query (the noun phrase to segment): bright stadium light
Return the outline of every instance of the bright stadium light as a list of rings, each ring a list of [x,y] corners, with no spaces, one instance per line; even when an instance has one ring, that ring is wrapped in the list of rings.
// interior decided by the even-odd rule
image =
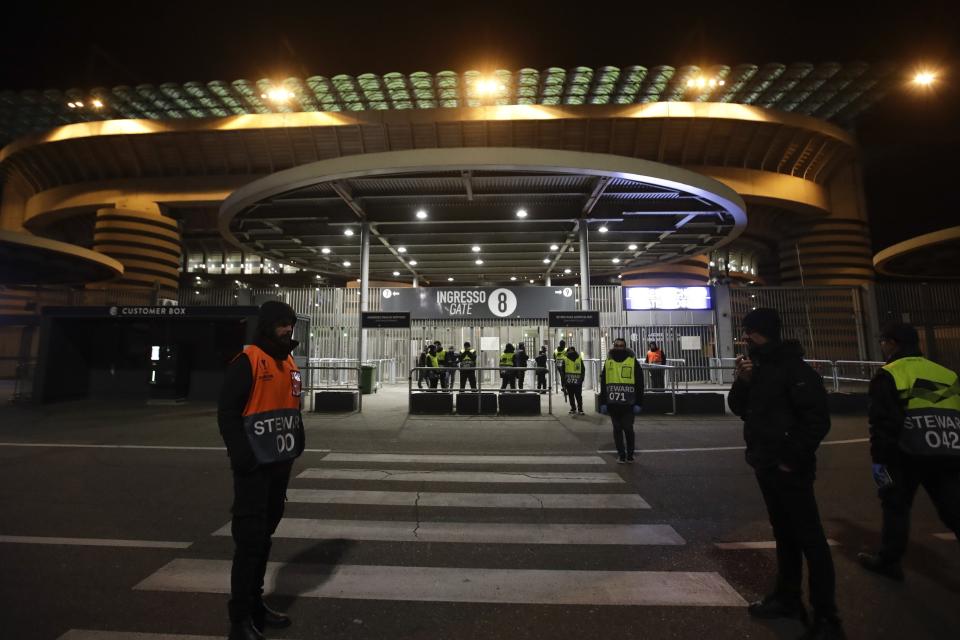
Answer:
[[[401,246],[397,248],[398,253],[402,254],[406,253],[407,249],[406,248]]]
[[[428,215],[426,211],[422,209],[421,209],[416,212],[416,217],[421,220],[425,219],[429,216]]]
[[[559,248],[560,247],[556,244],[552,244],[551,246],[550,244],[550,250],[553,251],[557,251]]]
[[[521,208],[516,211],[516,217],[521,218],[526,218],[528,214],[526,210]]]
[[[446,279],[450,282],[453,282],[454,280],[454,278],[453,277],[449,277]]]
[[[393,276],[399,276],[400,274],[400,272],[398,271],[394,271],[393,274]]]
[[[345,236],[352,236],[354,235],[354,231],[352,229],[348,228],[346,228],[343,233],[344,233]]]
[[[293,92],[281,87],[275,87],[270,89],[265,93],[261,94],[261,99],[267,99],[275,103],[284,103],[290,100],[293,96]]]
[[[570,274],[572,271],[573,270],[569,268],[565,268],[564,270],[564,274]]]
[[[481,259],[477,259],[475,262],[476,265],[480,265],[484,264],[484,261]]]
[[[97,99],[93,99],[91,105],[92,103],[93,108],[98,109],[103,108],[104,104],[101,100]]]
[[[409,263],[411,266],[415,266],[419,263],[415,260],[410,260]]]
[[[628,245],[628,250],[633,251],[637,250],[638,246],[636,244],[630,243],[632,244]]]
[[[321,249],[321,253],[325,255],[327,255],[331,253],[331,251],[328,247],[324,247]]]
[[[471,247],[472,252],[477,253],[481,251],[481,247],[475,245]]]
[[[912,80],[913,84],[922,87],[929,87],[936,81],[937,77],[935,72],[928,70],[921,70],[916,72]]]
[[[344,267],[349,267],[351,266],[351,262],[349,261],[344,261],[343,264]]]
[[[606,233],[608,232],[608,228],[604,225],[603,225],[598,228],[598,232],[602,234]]]
[[[549,264],[550,263],[550,259],[549,258],[545,258],[541,261],[545,264]]]

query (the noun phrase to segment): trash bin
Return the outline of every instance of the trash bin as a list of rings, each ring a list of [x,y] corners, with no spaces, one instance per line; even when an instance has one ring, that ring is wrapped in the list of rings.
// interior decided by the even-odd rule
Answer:
[[[376,367],[371,365],[361,365],[360,386],[361,394],[370,394],[375,392],[376,388]]]

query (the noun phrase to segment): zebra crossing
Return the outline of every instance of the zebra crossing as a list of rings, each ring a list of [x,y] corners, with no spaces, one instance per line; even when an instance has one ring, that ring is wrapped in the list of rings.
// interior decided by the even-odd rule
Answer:
[[[356,454],[332,452],[291,480],[288,502],[306,509],[352,505],[350,519],[287,512],[274,537],[276,547],[288,541],[341,539],[357,543],[382,542],[414,544],[539,545],[658,547],[681,547],[687,543],[668,523],[606,523],[594,521],[606,511],[650,514],[650,505],[630,489],[621,476],[611,471],[581,471],[609,465],[601,456],[500,456],[421,454]],[[300,565],[272,562],[268,569],[267,588],[307,597],[464,602],[537,603],[697,606],[744,606],[744,600],[723,578],[714,572],[593,570],[374,565]],[[137,585],[136,590],[223,593],[228,592],[230,564],[226,559],[177,558]],[[379,511],[367,520],[365,509],[397,506],[418,508],[417,519],[384,519]],[[590,513],[589,522],[550,522],[550,511],[581,508]],[[507,514],[503,523],[469,517],[475,508]],[[545,514],[539,522],[518,522],[517,513]],[[211,535],[228,538],[231,526],[227,522]],[[540,487],[535,494],[527,491],[530,484]],[[343,482],[359,486],[339,489]],[[423,491],[410,491],[411,484]]]
[[[645,550],[653,556],[686,546],[686,541],[669,523],[657,521],[655,511],[601,456],[502,456],[418,454],[357,454],[332,452],[297,474],[289,487],[287,513],[275,534],[273,558],[266,570],[265,590],[276,595],[329,599],[455,603],[492,603],[500,605],[564,605],[668,607],[744,607],[746,602],[721,574],[682,566],[665,570],[625,570],[613,562],[598,560],[600,549],[637,554]],[[199,552],[181,554],[135,585],[134,591],[197,594],[229,594],[231,561],[222,551],[229,548],[230,524],[215,529]],[[367,545],[413,545],[419,552],[397,556],[396,564],[353,562],[349,556],[334,564],[282,560],[284,546],[327,540],[349,541],[354,549]],[[507,549],[525,549],[534,559],[547,550],[589,558],[588,567],[577,567],[575,561],[554,569],[548,559],[514,568],[496,560]],[[470,566],[444,566],[444,546],[471,544]],[[61,640],[140,640],[140,636],[73,630]],[[143,640],[163,638],[144,634]]]

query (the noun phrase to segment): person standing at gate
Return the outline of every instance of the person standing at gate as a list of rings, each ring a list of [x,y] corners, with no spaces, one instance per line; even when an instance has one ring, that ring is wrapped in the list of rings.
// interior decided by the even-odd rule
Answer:
[[[659,366],[666,365],[666,359],[662,350],[655,341],[648,342],[648,350],[645,361],[649,364],[659,365],[651,370],[651,388],[659,390],[665,389],[664,377],[665,379],[665,370]]]
[[[429,367],[429,351],[430,345],[425,345],[417,361],[417,384],[419,389],[423,388],[425,381],[428,387],[430,386],[429,382],[429,372],[422,368]]]
[[[526,352],[524,343],[518,343],[514,358],[514,366],[526,368],[528,365],[529,358]],[[519,389],[522,390],[524,385],[526,371],[518,371],[515,372]]]
[[[301,408],[301,374],[290,353],[299,344],[292,338],[296,317],[292,308],[281,301],[269,301],[260,307],[256,340],[233,360],[227,369],[218,404],[218,426],[230,459],[234,492],[231,529],[235,546],[231,572],[231,595],[228,607],[230,623],[229,640],[261,640],[264,627],[285,627],[291,624],[289,617],[268,607],[263,600],[264,577],[271,547],[271,538],[283,516],[286,491],[293,462],[304,450],[305,442]],[[273,424],[273,428],[264,431],[263,423]]]
[[[807,561],[811,604],[814,610],[814,622],[801,639],[840,639],[845,637],[837,611],[835,596],[835,572],[830,550],[820,518],[814,490],[817,448],[830,429],[830,417],[822,379],[803,359],[803,349],[796,340],[780,341],[781,325],[778,311],[759,307],[747,314],[742,321],[744,340],[748,346],[748,356],[737,359],[734,381],[727,402],[734,413],[742,418],[747,462],[753,467],[766,506],[776,542],[778,573],[774,592],[748,606],[748,614],[758,618],[792,618],[807,622],[807,613],[802,601],[803,558]]]
[[[547,347],[543,346],[535,359],[537,365],[536,374],[537,389],[538,391],[547,389],[547,364],[548,360],[547,351]]]
[[[459,356],[460,378],[460,390],[463,391],[467,382],[469,382],[471,390],[477,390],[476,372],[475,370],[477,363],[477,353],[472,347],[470,342],[464,342],[463,349]]]
[[[446,389],[447,387],[447,373],[443,368],[445,365],[446,353],[442,346],[441,340],[435,340],[434,345],[437,361],[436,365],[438,368],[437,375],[441,388]]]
[[[925,488],[943,522],[960,541],[960,444],[956,438],[960,429],[960,387],[956,373],[923,357],[919,348],[919,337],[915,327],[904,323],[892,323],[882,328],[880,344],[886,362],[870,383],[869,421],[873,474],[877,485],[883,513],[881,543],[879,553],[859,553],[858,560],[865,569],[899,581],[904,579],[901,561],[907,550],[912,502],[920,485]]]
[[[504,348],[504,352],[500,355],[499,362],[501,382],[500,390],[504,390],[509,383],[510,389],[516,389],[516,376],[514,371],[510,369],[515,364],[515,349],[513,343],[507,343]]]
[[[436,390],[440,380],[439,361],[435,344],[429,344],[428,347],[426,361],[427,362],[426,366],[430,368],[428,371],[428,376],[429,388]]]
[[[641,411],[644,388],[642,369],[635,353],[626,347],[626,341],[622,338],[616,338],[608,355],[601,376],[601,412],[609,415],[612,419],[614,440],[618,455],[618,463],[632,463],[634,459],[635,442],[634,417]]]
[[[459,355],[452,344],[448,349],[445,350],[444,362],[445,372],[447,380],[447,386],[451,389],[453,389],[455,382],[456,367],[457,367],[459,360]]]
[[[557,385],[561,390],[564,396],[564,400],[567,401],[567,388],[564,379],[564,360],[566,351],[565,340],[561,339],[556,350],[554,351],[553,358],[555,365]]]
[[[585,415],[583,409],[582,389],[585,373],[584,363],[581,355],[576,350],[572,345],[568,347],[563,356],[563,376],[562,380],[566,390],[566,395],[569,400],[571,406],[570,415]]]

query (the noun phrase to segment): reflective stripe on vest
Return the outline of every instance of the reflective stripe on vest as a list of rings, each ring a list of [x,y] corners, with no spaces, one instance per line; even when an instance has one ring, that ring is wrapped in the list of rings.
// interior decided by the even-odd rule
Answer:
[[[300,408],[302,385],[301,374],[291,355],[281,363],[255,345],[248,345],[243,351],[250,364],[253,376],[253,383],[243,414],[244,429],[258,463],[263,464],[291,460],[301,455],[305,445],[303,425]]]
[[[636,359],[631,356],[621,362],[611,359],[607,359],[604,365],[604,380],[606,384],[606,396],[605,401],[610,404],[632,405],[635,401],[635,373]]]
[[[912,356],[898,359],[882,367],[893,377],[901,401],[905,407],[906,417],[898,442],[901,449],[911,455],[960,459],[960,384],[956,373],[920,356]]]
[[[575,361],[565,354],[563,355],[564,372],[564,383],[576,385],[581,383],[584,375],[583,368],[583,363],[582,356],[578,355]]]
[[[499,366],[508,367],[514,366],[514,353],[501,353],[499,360]]]
[[[433,355],[427,354],[427,366],[435,368],[439,366],[439,359],[437,355]]]
[[[476,356],[476,352],[472,349],[464,350],[461,354],[461,367],[471,367],[475,366]]]

